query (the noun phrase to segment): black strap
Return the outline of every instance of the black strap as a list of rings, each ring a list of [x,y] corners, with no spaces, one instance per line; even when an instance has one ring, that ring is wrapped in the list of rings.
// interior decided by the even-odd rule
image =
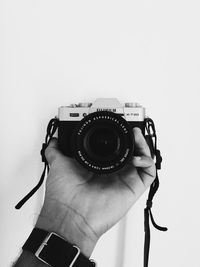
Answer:
[[[80,249],[75,246],[75,247],[70,243],[55,233],[50,233],[42,229],[38,228],[34,228],[22,248],[23,250],[27,250],[31,252],[36,255],[39,259],[44,261],[54,267],[65,267],[70,266],[70,263],[76,258],[74,262],[73,267],[95,267],[96,265],[94,261],[88,259],[85,255],[80,252],[77,257],[77,253]],[[38,255],[35,253],[39,250]]]
[[[148,117],[145,121],[146,128],[148,135],[147,137],[148,141],[149,146],[150,144],[150,148],[152,155],[152,157],[156,156],[156,164],[155,162],[156,168],[156,177],[150,188],[147,201],[146,203],[146,207],[144,210],[144,229],[145,233],[144,252],[144,267],[148,267],[149,256],[150,244],[150,231],[149,218],[150,218],[153,225],[156,229],[161,231],[165,231],[169,230],[165,227],[162,227],[156,224],[151,210],[153,202],[152,203],[153,198],[159,187],[158,170],[162,168],[161,167],[162,158],[158,149],[157,151],[157,139],[155,127],[153,120],[149,118]]]
[[[44,162],[44,169],[40,179],[37,185],[15,206],[16,209],[20,209],[31,196],[39,189],[43,182],[45,177],[46,171],[49,172],[49,166],[45,156],[45,150],[47,147],[54,134],[55,133],[58,126],[58,119],[57,118],[51,119],[47,127],[47,131],[45,139],[45,143],[43,143],[41,151],[42,162]]]

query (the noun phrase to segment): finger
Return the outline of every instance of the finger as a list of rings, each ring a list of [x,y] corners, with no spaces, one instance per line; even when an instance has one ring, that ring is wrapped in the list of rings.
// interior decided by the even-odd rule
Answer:
[[[151,157],[147,156],[137,156],[133,157],[133,165],[136,167],[143,168],[147,168],[153,166],[151,165],[155,165],[153,159]]]
[[[139,170],[139,169],[144,170],[151,176],[155,176],[156,174],[156,169],[154,160],[150,157],[146,156],[135,156],[132,161],[132,163],[134,166],[135,167]]]
[[[144,185],[147,187],[152,183],[156,176],[156,169],[155,164],[152,158],[151,157],[143,156],[141,157],[134,157],[133,160],[133,164],[137,169],[140,176],[142,180]]]
[[[135,144],[137,153],[140,155],[151,157],[151,153],[148,145],[144,137],[140,128],[136,127],[134,128],[133,129],[135,140]]]
[[[57,138],[53,137],[49,143],[48,147],[51,148],[56,148],[57,150],[58,146],[58,142]]]
[[[50,164],[51,166],[52,162],[57,158],[55,157],[62,156],[61,152],[58,149],[58,147],[57,138],[52,138],[51,141],[50,141],[48,146],[45,151],[45,156],[49,164]]]

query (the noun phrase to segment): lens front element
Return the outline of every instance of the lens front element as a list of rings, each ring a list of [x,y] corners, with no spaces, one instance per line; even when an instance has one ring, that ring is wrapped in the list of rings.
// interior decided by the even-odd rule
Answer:
[[[119,151],[120,143],[120,139],[118,133],[112,129],[111,128],[112,125],[109,125],[109,123],[100,124],[100,126],[98,122],[98,126],[92,127],[88,132],[85,137],[84,143],[84,147],[88,154],[90,154],[93,158],[94,159],[101,161],[106,161],[116,156]]]

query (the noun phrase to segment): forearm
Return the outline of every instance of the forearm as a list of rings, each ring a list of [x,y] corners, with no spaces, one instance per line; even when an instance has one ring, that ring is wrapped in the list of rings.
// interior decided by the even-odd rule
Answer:
[[[61,203],[56,203],[56,201],[48,199],[48,203],[44,205],[36,223],[35,227],[40,228],[49,232],[54,232],[61,236],[70,243],[79,247],[81,252],[88,258],[90,258],[92,252],[97,242],[96,238],[92,239],[88,237],[88,231],[90,231],[89,227],[84,220],[84,219],[79,216],[75,215],[74,211],[70,210],[69,207],[63,208]],[[12,267],[46,267],[49,266],[42,262],[33,254],[28,251],[24,250],[21,255],[17,261]],[[76,219],[79,218],[79,220]]]
[[[36,227],[43,229],[49,232],[54,232],[61,236],[70,243],[75,245],[79,247],[82,253],[88,258],[90,257],[95,246],[98,240],[94,233],[92,231],[84,218],[75,211],[65,204],[58,202],[58,200],[51,199],[47,199],[43,207],[36,223]]]

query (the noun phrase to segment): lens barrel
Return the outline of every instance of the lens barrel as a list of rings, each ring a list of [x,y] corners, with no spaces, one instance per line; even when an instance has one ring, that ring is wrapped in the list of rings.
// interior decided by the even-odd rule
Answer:
[[[74,158],[82,165],[89,170],[96,173],[109,173],[114,172],[122,168],[127,162],[133,154],[134,140],[133,133],[131,128],[127,121],[119,115],[115,113],[107,111],[98,111],[88,115],[79,122],[73,133],[71,143],[71,147]]]

